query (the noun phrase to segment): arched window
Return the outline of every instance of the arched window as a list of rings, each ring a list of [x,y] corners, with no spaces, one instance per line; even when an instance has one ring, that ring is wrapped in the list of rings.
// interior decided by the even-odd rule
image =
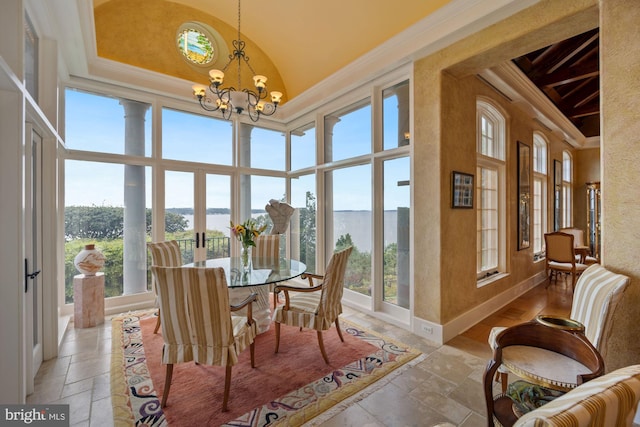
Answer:
[[[534,148],[533,153],[533,244],[534,260],[540,259],[544,249],[544,240],[543,236],[547,229],[547,169],[548,165],[547,156],[547,141],[541,133],[535,132],[533,136],[533,144]]]
[[[480,286],[487,283],[486,279],[501,271],[505,268],[505,180],[505,146],[506,124],[505,116],[494,106],[488,102],[480,99],[477,103],[477,172],[476,182],[477,208],[477,275]]]

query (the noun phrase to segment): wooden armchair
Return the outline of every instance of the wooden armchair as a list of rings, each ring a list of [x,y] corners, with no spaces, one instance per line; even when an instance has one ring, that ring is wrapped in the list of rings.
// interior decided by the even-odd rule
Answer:
[[[274,292],[284,292],[285,302],[283,306],[276,307],[273,317],[276,327],[276,345],[275,352],[278,353],[280,340],[280,324],[316,330],[320,349],[325,362],[330,363],[323,344],[322,331],[328,330],[334,322],[340,339],[344,342],[340,327],[338,318],[342,311],[341,301],[343,293],[343,283],[348,260],[353,247],[349,247],[339,252],[334,253],[328,265],[324,276],[306,274],[311,286],[307,288],[282,285],[278,285],[274,288]],[[323,279],[322,283],[314,286],[313,279]]]
[[[255,368],[254,349],[254,339],[257,333],[256,325],[252,318],[252,302],[256,300],[256,293],[252,294],[238,305],[230,306],[226,278],[223,268],[205,268],[163,267],[153,266],[152,271],[158,286],[164,344],[162,356],[162,363],[167,365],[164,388],[161,405],[165,407],[169,395],[174,364],[192,361],[200,364],[224,366],[226,370],[222,410],[227,411],[232,369],[238,361],[238,356],[248,345],[250,348],[251,366]],[[247,306],[247,317],[232,316],[231,312],[239,310]]]
[[[546,249],[546,264],[545,269],[549,279],[549,285],[554,274],[557,282],[557,273],[570,273],[572,277],[571,287],[575,286],[576,278],[589,266],[576,261],[574,247],[574,235],[560,232],[554,232],[544,234]]]
[[[514,370],[525,379],[539,385],[562,391],[567,391],[604,374],[604,362],[600,354],[583,333],[570,330],[547,326],[535,320],[530,322],[506,328],[496,336],[493,358],[489,361],[485,371],[483,384],[487,410],[488,427],[493,427],[495,421],[505,427],[513,426],[518,418],[513,408],[513,400],[504,394],[493,397],[493,380],[498,368],[503,364],[509,365],[509,370]]]
[[[146,244],[151,254],[152,260],[152,266],[175,267],[180,267],[183,263],[180,246],[176,240],[169,241],[150,243],[152,242]],[[156,334],[161,324],[160,310],[159,309],[156,325],[154,329],[154,334]],[[157,297],[158,292],[156,283],[153,287]]]
[[[611,333],[612,319],[616,308],[630,282],[629,277],[609,271],[599,264],[593,264],[581,275],[575,287],[570,317],[572,321],[578,322],[584,326],[584,334],[593,346],[599,351],[604,359],[607,354],[607,342]],[[495,327],[490,331],[489,344],[492,349],[496,349],[496,339],[498,334],[507,328],[504,327]],[[502,384],[502,392],[506,392],[508,376],[508,370],[501,366],[498,370]]]

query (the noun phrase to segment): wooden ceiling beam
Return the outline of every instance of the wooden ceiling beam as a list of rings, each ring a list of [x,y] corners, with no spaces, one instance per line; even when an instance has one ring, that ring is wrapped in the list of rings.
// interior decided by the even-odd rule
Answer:
[[[597,76],[599,75],[599,64],[597,60],[591,60],[584,64],[567,68],[560,69],[552,73],[533,80],[537,86],[546,87],[553,87],[578,81]]]

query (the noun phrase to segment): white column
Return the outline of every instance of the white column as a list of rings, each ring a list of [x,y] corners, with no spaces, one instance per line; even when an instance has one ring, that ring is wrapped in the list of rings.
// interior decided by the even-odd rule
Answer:
[[[330,255],[333,251],[335,244],[333,237],[333,179],[332,172],[328,174],[324,173],[325,204],[325,251],[326,256],[322,260],[330,260]],[[324,159],[325,163],[333,160],[333,155],[332,151],[333,143],[333,131],[336,124],[340,122],[340,118],[335,116],[326,116],[324,122],[324,148],[325,146]],[[331,198],[326,196],[331,194]],[[315,256],[318,257],[318,251]]]
[[[147,284],[146,275],[147,268],[146,263],[146,246],[145,167],[137,165],[124,165],[124,210],[123,289],[124,295],[145,292]],[[145,156],[145,114],[150,105],[124,99],[119,102],[125,109],[125,155]]]

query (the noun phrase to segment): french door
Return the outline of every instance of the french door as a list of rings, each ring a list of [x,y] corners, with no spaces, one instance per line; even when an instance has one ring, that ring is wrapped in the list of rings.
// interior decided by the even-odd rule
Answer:
[[[31,355],[27,363],[27,394],[32,393],[34,388],[34,378],[43,360],[43,297],[41,268],[43,256],[42,251],[42,164],[43,148],[42,138],[31,126],[27,126],[27,134],[25,172],[25,233],[26,231],[24,270],[25,276],[24,281],[25,301],[26,305],[25,318],[27,335],[26,342]]]
[[[165,238],[176,238],[180,244],[183,256],[183,260],[187,263],[212,258],[229,256],[229,229],[231,198],[231,175],[209,173],[205,170],[198,169],[194,170],[165,170]],[[185,232],[178,233],[167,227],[170,218],[179,219],[176,215],[182,216],[186,222]]]

